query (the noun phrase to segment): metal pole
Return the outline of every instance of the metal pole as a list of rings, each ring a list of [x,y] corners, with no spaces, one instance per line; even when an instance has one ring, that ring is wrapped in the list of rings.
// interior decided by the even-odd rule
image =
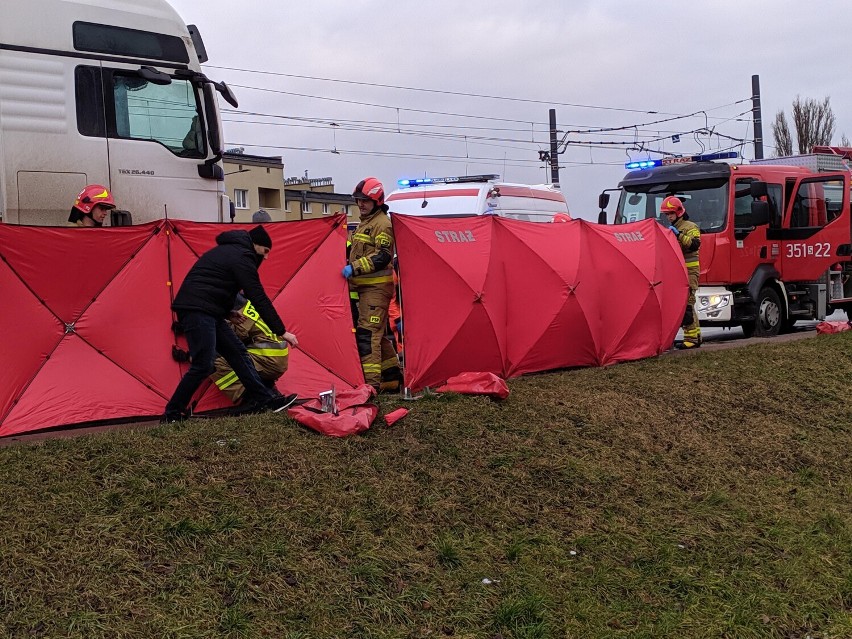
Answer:
[[[764,159],[763,145],[762,122],[760,96],[759,75],[752,75],[752,101],[753,105],[752,110],[753,115],[754,137],[754,147],[755,159]]]
[[[549,112],[550,138],[550,152],[551,174],[551,182],[558,187],[560,183],[559,175],[558,156],[558,146],[556,124],[556,109],[550,109]]]

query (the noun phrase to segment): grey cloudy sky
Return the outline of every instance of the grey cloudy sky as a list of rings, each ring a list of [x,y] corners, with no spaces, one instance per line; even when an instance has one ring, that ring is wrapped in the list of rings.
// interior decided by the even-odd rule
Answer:
[[[852,139],[852,89],[845,50],[852,13],[850,0],[801,1],[791,0],[649,0],[631,3],[613,0],[517,1],[499,0],[363,1],[170,0],[186,22],[198,25],[209,51],[208,75],[232,84],[243,113],[224,112],[226,141],[251,153],[284,156],[286,175],[333,176],[337,192],[348,192],[361,177],[376,175],[390,192],[401,177],[499,173],[508,181],[539,184],[550,179],[538,158],[538,149],[548,149],[548,107],[556,107],[559,130],[639,126],[621,131],[568,135],[572,144],[560,157],[562,186],[574,215],[595,219],[597,194],[621,180],[624,161],[649,155],[602,142],[644,143],[644,147],[685,154],[734,147],[751,159],[754,147],[736,140],[753,138],[750,113],[751,75],[760,74],[766,155],[773,154],[770,124],[779,108],[788,112],[794,97],[830,98],[837,118],[836,144],[844,133]],[[215,66],[330,79],[335,81],[249,73]],[[434,90],[419,91],[369,86],[360,82]],[[656,124],[647,123],[700,111],[706,113]],[[478,93],[515,100],[468,97],[453,93]],[[691,133],[703,128],[713,129],[714,135]],[[682,133],[677,144],[669,136]]]

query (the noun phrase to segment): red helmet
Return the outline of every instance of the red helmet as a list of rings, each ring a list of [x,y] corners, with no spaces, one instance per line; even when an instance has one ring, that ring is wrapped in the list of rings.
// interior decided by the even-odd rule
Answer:
[[[572,219],[568,213],[562,212],[557,212],[552,218],[551,222],[555,223],[559,223],[570,222]]]
[[[660,212],[664,214],[675,213],[677,217],[681,217],[685,213],[685,209],[681,200],[675,196],[667,196],[662,202],[660,208]]]
[[[384,191],[382,183],[376,177],[368,177],[358,183],[353,193],[353,197],[357,200],[373,200],[378,207],[384,204]]]
[[[97,205],[102,205],[108,208],[115,208],[116,206],[112,194],[106,187],[96,184],[87,185],[78,195],[73,206],[85,214],[90,214],[93,208]]]

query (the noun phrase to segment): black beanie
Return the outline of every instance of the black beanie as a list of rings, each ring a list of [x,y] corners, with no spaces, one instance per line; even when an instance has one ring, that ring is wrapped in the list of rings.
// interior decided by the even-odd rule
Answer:
[[[272,245],[272,241],[271,238],[263,226],[260,225],[248,231],[253,243],[271,249]]]

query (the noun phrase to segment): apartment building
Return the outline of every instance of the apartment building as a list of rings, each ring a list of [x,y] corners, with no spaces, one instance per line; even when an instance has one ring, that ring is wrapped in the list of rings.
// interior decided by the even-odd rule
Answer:
[[[247,154],[240,149],[230,149],[223,154],[226,192],[235,206],[235,222],[250,222],[253,213],[259,209],[265,209],[274,221],[313,219],[344,212],[350,220],[358,220],[358,211],[351,194],[335,193],[332,177],[313,178],[303,177],[284,178],[284,164],[281,156],[262,156]]]
[[[357,218],[358,214],[357,207],[351,195],[335,193],[332,177],[315,178],[299,177],[293,177],[284,179],[286,207],[286,219],[312,219],[344,212],[348,219]]]
[[[252,213],[261,208],[268,212],[275,222],[287,219],[285,215],[284,182],[284,165],[281,156],[262,156],[247,154],[239,150],[228,150],[223,155],[226,191],[235,207],[235,222],[251,222]]]

